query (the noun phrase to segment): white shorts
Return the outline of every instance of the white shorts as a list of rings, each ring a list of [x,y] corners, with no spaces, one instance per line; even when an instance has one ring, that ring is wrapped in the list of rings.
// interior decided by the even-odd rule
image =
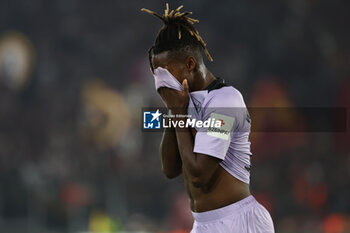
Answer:
[[[192,212],[194,219],[195,219],[191,233],[274,233],[274,228],[272,219],[268,211],[260,204],[256,200],[252,195],[237,202],[227,206],[217,209],[200,213]]]

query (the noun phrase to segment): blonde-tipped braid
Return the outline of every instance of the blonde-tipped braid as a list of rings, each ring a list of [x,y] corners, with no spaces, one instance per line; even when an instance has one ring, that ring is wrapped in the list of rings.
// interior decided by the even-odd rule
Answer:
[[[206,47],[206,44],[202,38],[199,34],[199,32],[194,28],[193,24],[199,22],[199,20],[188,17],[188,15],[192,15],[192,12],[184,11],[186,12],[181,12],[179,11],[183,8],[183,4],[176,9],[169,12],[169,5],[170,4],[166,3],[166,8],[163,15],[159,15],[153,11],[143,8],[140,10],[146,12],[162,20],[165,25],[168,25],[170,21],[171,22],[173,21],[182,22],[180,26],[180,24],[178,24],[178,38],[180,41],[182,37],[181,26],[189,32],[191,36],[195,37],[200,44],[203,48],[206,55],[210,61],[214,61]]]

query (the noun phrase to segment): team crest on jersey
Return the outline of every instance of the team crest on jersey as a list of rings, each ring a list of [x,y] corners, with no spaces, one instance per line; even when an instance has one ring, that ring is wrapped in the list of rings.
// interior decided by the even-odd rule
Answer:
[[[197,112],[198,114],[201,110],[201,102],[192,96],[192,100],[194,105]]]

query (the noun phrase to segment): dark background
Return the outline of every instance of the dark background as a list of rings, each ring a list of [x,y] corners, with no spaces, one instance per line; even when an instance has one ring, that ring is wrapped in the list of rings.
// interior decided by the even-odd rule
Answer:
[[[143,7],[162,13],[165,8],[165,1],[154,1],[30,0],[0,0],[0,232],[98,232],[143,231],[156,232],[183,229],[185,233],[191,228],[192,220],[181,177],[174,180],[167,180],[161,173],[158,150],[161,134],[141,132],[140,113],[142,107],[162,106],[162,102],[155,92],[153,79],[148,66],[147,49],[152,45],[161,21],[139,10]],[[349,1],[304,0],[224,1],[195,0],[183,2],[185,10],[194,11],[193,18],[201,20],[197,27],[214,59],[213,63],[207,62],[209,69],[242,92],[248,107],[350,107],[350,64]],[[253,155],[252,159],[251,190],[255,197],[271,212],[277,233],[340,233],[350,232],[350,133],[252,133],[251,138]],[[252,123],[258,126],[287,120],[266,118]],[[176,1],[169,1],[171,10],[181,4]]]

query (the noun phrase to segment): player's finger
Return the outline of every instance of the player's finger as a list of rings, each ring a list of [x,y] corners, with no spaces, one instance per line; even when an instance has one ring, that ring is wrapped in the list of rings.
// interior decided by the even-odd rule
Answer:
[[[183,86],[184,92],[188,93],[189,91],[189,89],[187,79],[184,79],[182,84]]]

